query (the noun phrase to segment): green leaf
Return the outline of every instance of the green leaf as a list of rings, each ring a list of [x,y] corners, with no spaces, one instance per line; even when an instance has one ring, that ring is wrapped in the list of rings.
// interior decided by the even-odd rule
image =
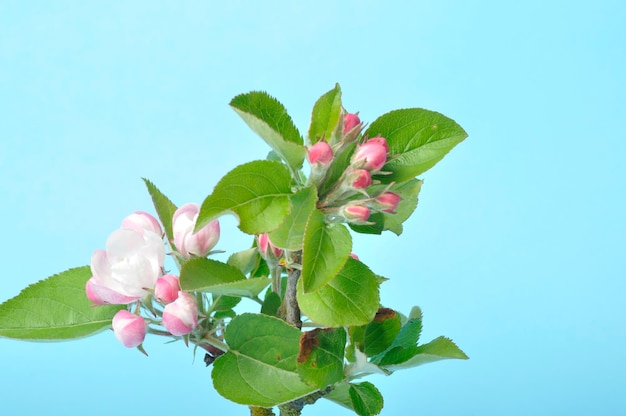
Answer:
[[[281,103],[265,92],[256,91],[236,96],[230,103],[231,106],[254,132],[258,134],[275,152],[281,156],[294,171],[299,170],[302,166],[306,152],[302,138],[285,108]]]
[[[323,398],[331,401],[342,406],[351,410],[354,410],[350,396],[349,392],[351,384],[345,381],[341,381],[333,386],[333,388],[330,392],[323,396]]]
[[[324,214],[315,209],[311,214],[304,233],[304,244],[302,258],[302,275],[300,280],[305,293],[315,292],[329,282],[339,271],[349,257],[352,247],[352,241],[350,233],[343,224],[326,224]]]
[[[378,365],[384,365],[395,364],[406,361],[414,355],[417,348],[417,344],[421,333],[422,327],[421,311],[417,308],[413,308],[411,312],[410,318],[401,329],[396,337],[386,350],[371,358],[371,362]]]
[[[246,279],[240,270],[228,264],[205,258],[194,258],[184,263],[182,267],[179,280],[182,290],[189,291],[199,291],[211,293],[215,295],[238,296],[255,297],[270,284],[271,279],[263,277],[258,277]]]
[[[346,263],[339,273],[327,284],[315,292],[304,293],[302,278],[298,283],[297,299],[302,312],[320,326],[337,327],[363,325],[369,323],[374,317],[379,305],[379,295],[378,282],[376,276],[366,265],[352,258],[348,258]]]
[[[383,397],[376,387],[371,382],[362,382],[362,383],[350,385],[349,393],[352,403],[354,411],[360,416],[371,416],[379,414],[383,407]]]
[[[380,308],[376,313],[374,320],[367,325],[365,329],[364,340],[364,353],[370,357],[378,354],[386,350],[392,343],[398,334],[401,328],[400,315],[393,310],[388,308]]]
[[[387,139],[390,158],[384,167],[383,171],[392,173],[388,175],[376,175],[376,178],[384,183],[401,182],[411,179],[429,169],[445,156],[451,149],[467,137],[467,133],[454,121],[439,113],[419,108],[411,108],[392,111],[381,116],[370,125],[365,134],[369,137],[381,136]]]
[[[85,337],[111,327],[111,321],[114,315],[120,310],[126,308],[126,305],[94,306],[87,298],[85,292],[86,281],[92,277],[89,265],[65,271],[38,282],[27,287],[18,295],[0,304],[0,336],[15,339],[34,341],[59,341]]]
[[[222,312],[231,310],[241,301],[240,297],[225,296],[217,295],[213,295],[213,303],[211,307],[213,311]]]
[[[232,266],[238,269],[245,275],[252,272],[258,265],[260,256],[256,247],[252,247],[252,248],[238,252],[234,253],[228,258],[227,263]]]
[[[324,329],[319,328],[303,333],[300,340],[300,350],[297,360],[297,370],[304,382],[319,389],[323,389],[337,382],[343,378],[344,355],[344,351],[346,343],[346,331],[342,328],[326,328]]]
[[[275,246],[288,250],[296,251],[302,249],[305,229],[308,220],[315,207],[317,200],[316,188],[312,186],[303,189],[294,194],[291,198],[292,209],[289,215],[286,216],[282,224],[275,230],[269,233],[269,238]]]
[[[277,316],[280,307],[282,303],[281,297],[277,293],[272,291],[273,290],[268,289],[261,308],[261,313],[267,315],[273,316]]]
[[[334,88],[323,95],[318,99],[314,106],[311,118],[311,122],[308,133],[308,139],[310,144],[314,144],[324,138],[329,142],[339,122],[341,111],[341,90],[339,84],[336,84]]]
[[[397,347],[389,351],[381,361],[379,365],[391,371],[415,367],[424,364],[446,359],[467,359],[469,358],[453,341],[448,338],[441,336],[426,344],[411,348],[407,348]]]
[[[263,277],[256,277],[248,279],[233,282],[213,285],[198,290],[204,292],[208,292],[217,295],[235,296],[255,298],[262,291],[271,283],[271,279]]]
[[[291,176],[285,166],[277,162],[269,161],[254,161],[239,166],[228,173],[218,182],[213,193],[204,200],[199,213],[196,225],[196,231],[223,214],[230,212],[238,216],[240,223],[239,228],[243,231],[250,234],[258,234],[271,231],[279,226],[290,210]]]
[[[296,370],[296,360],[299,350],[300,331],[281,320],[270,316],[245,313],[234,318],[227,327],[225,333],[225,340],[230,349],[215,361],[212,376],[215,389],[224,397],[236,403],[253,406],[270,407],[291,401],[310,393],[317,389],[302,382]]]
[[[166,236],[173,248],[173,237],[172,224],[173,216],[177,208],[153,183],[144,177],[143,180],[147,188],[158,216],[163,225]]]
[[[215,285],[233,282],[240,280],[245,280],[245,277],[239,269],[223,262],[205,258],[193,258],[184,263],[181,269],[179,281],[182,289],[186,291],[202,291]]]

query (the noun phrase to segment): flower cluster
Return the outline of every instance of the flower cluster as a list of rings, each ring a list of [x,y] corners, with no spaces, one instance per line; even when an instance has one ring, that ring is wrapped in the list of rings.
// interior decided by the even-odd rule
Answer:
[[[151,332],[175,336],[190,334],[198,325],[198,304],[195,296],[181,290],[178,276],[164,272],[165,248],[163,230],[156,218],[146,212],[136,212],[123,219],[120,229],[114,231],[106,241],[106,248],[93,251],[91,263],[92,276],[86,284],[86,296],[96,305],[116,304],[128,305],[127,309],[120,310],[112,319],[112,328],[117,339],[126,347],[140,347],[152,326],[163,326],[166,332],[156,329]],[[189,203],[178,208],[172,218],[173,240],[168,242],[174,255],[181,260],[207,256],[218,241],[220,234],[219,222],[215,220],[194,233],[199,208],[197,204]]]
[[[401,200],[400,196],[390,190],[393,184],[381,187],[380,182],[375,179],[375,175],[385,175],[384,167],[389,159],[389,147],[384,137],[362,138],[360,135],[363,125],[357,114],[345,113],[342,118],[340,134],[327,141],[321,140],[308,148],[308,160],[312,166],[309,181],[317,186],[319,197],[318,208],[336,220],[357,224],[367,224],[372,212],[395,213]],[[344,169],[340,175],[335,175],[333,162],[341,164],[345,160],[350,160],[347,166],[340,165],[338,169]]]

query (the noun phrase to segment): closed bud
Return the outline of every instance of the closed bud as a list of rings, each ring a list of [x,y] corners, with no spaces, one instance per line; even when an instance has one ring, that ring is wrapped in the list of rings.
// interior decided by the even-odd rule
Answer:
[[[370,211],[368,207],[362,205],[354,204],[347,204],[342,209],[342,213],[345,218],[350,222],[357,223],[366,223],[370,215]]]
[[[361,123],[361,122],[357,114],[352,113],[348,113],[344,115],[343,120],[343,132],[344,136],[346,134],[354,128]]]
[[[333,158],[333,152],[330,146],[326,141],[320,141],[308,148],[307,158],[311,165],[318,163],[325,166],[331,162]]]
[[[218,220],[214,220],[194,233],[194,231],[200,208],[198,204],[192,203],[187,203],[177,209],[173,216],[172,227],[174,239],[174,244],[181,255],[185,258],[189,258],[193,256],[201,257],[205,257],[218,242],[220,235],[220,226]]]
[[[381,137],[377,137],[368,140],[368,141],[359,145],[352,157],[352,165],[358,168],[366,169],[371,172],[379,172],[385,164],[387,159],[388,150],[388,146],[385,139]]]
[[[155,287],[155,297],[160,303],[167,304],[174,301],[178,298],[178,292],[181,290],[179,280],[175,275],[171,274],[167,274],[158,278]]]
[[[349,179],[350,186],[357,189],[364,189],[370,186],[372,182],[371,175],[368,170],[362,169],[356,169],[350,174]]]
[[[389,213],[395,213],[396,210],[402,198],[398,194],[391,192],[386,192],[381,195],[375,199],[377,205],[381,211]]]
[[[164,309],[162,317],[162,322],[164,326],[172,335],[177,336],[188,334],[196,328],[198,323],[197,304],[193,296],[185,292],[179,291],[177,299],[171,303],[167,304]]]
[[[269,238],[268,234],[264,233],[258,235],[258,245],[259,251],[261,255],[264,259],[267,259],[267,256],[271,254],[276,258],[279,258],[283,254],[283,250],[279,248],[272,244]]]
[[[144,319],[140,316],[134,314],[126,310],[119,310],[112,320],[112,327],[116,338],[127,348],[133,348],[139,346],[144,341],[147,329],[147,325]]]

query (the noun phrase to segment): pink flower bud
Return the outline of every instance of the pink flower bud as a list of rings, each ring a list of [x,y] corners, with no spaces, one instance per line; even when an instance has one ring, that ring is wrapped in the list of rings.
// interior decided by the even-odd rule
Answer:
[[[162,317],[162,322],[165,327],[172,335],[177,336],[184,335],[190,333],[198,325],[197,305],[193,296],[188,293],[179,290],[177,299],[171,303],[167,304],[164,309]]]
[[[361,205],[352,204],[348,204],[343,207],[342,211],[343,215],[348,221],[356,223],[366,223],[370,215],[370,211],[368,207]]]
[[[123,219],[121,226],[121,228],[134,230],[142,234],[145,231],[150,231],[160,236],[164,235],[162,229],[156,218],[149,214],[141,211],[137,211]]]
[[[358,146],[352,157],[352,163],[355,167],[365,169],[374,172],[380,171],[385,164],[387,159],[388,147],[385,139],[381,137],[377,137],[368,140],[368,141]]]
[[[218,220],[214,220],[202,228],[197,233],[193,233],[200,208],[198,204],[192,203],[187,203],[176,210],[173,217],[172,226],[175,246],[181,255],[186,258],[190,258],[192,256],[205,257],[218,242],[220,235],[220,228]]]
[[[181,290],[179,280],[175,275],[171,274],[167,274],[158,278],[155,287],[155,297],[160,303],[166,304],[172,302],[176,300],[178,296],[178,292]]]
[[[112,325],[115,336],[125,347],[132,348],[136,347],[144,341],[147,329],[147,325],[144,319],[140,316],[134,314],[126,310],[119,310],[112,320]]]
[[[324,165],[324,166],[329,164],[333,158],[333,154],[332,150],[330,146],[326,141],[320,141],[308,148],[307,159],[312,164],[318,163]]]
[[[350,257],[351,257],[356,260],[359,260],[358,254],[357,256],[355,253],[350,253]]]
[[[386,153],[389,153],[389,149],[388,144],[385,138],[381,137],[382,136],[378,136],[368,140],[368,143],[375,143],[379,144],[384,147]]]
[[[357,114],[349,113],[344,115],[343,120],[344,123],[343,132],[344,135],[350,131],[355,127],[361,123],[361,122]]]
[[[386,192],[377,198],[376,197],[376,202],[379,207],[383,212],[394,213],[399,205],[401,198],[398,194],[391,192]]]
[[[266,259],[270,252],[275,258],[279,258],[282,254],[283,250],[273,245],[269,239],[268,234],[264,233],[258,235],[258,245],[259,251],[262,257]]]
[[[371,185],[372,181],[371,179],[371,175],[368,170],[362,169],[357,169],[352,172],[349,180],[352,187],[358,189],[362,189],[366,188]]]

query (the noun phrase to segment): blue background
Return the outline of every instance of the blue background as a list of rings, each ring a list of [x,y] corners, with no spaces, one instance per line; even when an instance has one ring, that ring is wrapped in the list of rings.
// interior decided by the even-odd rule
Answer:
[[[472,358],[468,361],[445,361],[386,376],[371,377],[385,396],[383,415],[614,415],[626,412],[624,345],[626,341],[624,168],[626,104],[625,3],[618,1],[457,1],[147,2],[28,2],[0,1],[0,179],[3,275],[0,302],[12,297],[28,284],[74,266],[88,264],[93,250],[102,247],[108,235],[130,211],[153,209],[140,177],[148,177],[177,204],[202,201],[224,173],[241,163],[265,157],[268,149],[226,104],[238,93],[262,89],[283,102],[302,132],[306,131],[313,102],[337,82],[342,85],[345,106],[367,122],[396,107],[425,107],[455,118],[471,136],[425,175],[419,206],[400,238],[356,236],[354,251],[375,271],[392,279],[382,286],[382,302],[406,313],[415,303],[425,310],[424,340],[444,334],[453,338]],[[1,414],[187,414],[246,415],[247,409],[223,400],[212,388],[209,369],[182,344],[164,345],[161,339],[147,338],[148,358],[121,346],[109,332],[79,341],[47,344],[0,340]],[[223,219],[220,249],[233,251],[249,244],[231,217]],[[305,410],[303,415],[352,413],[327,401]]]

